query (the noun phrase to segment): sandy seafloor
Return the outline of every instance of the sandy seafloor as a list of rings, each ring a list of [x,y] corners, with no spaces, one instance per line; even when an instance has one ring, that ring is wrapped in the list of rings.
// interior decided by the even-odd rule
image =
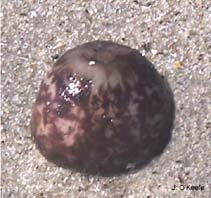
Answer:
[[[6,198],[31,198],[35,197],[54,198],[157,198],[169,198],[173,197],[188,198],[211,198],[211,0],[150,0],[144,1],[138,0],[134,1],[130,0],[92,0],[88,1],[82,0],[73,1],[57,0],[53,1],[47,0],[2,0],[1,23],[1,60],[2,70],[1,80],[2,100],[1,153],[2,157],[1,178],[1,197]],[[176,117],[171,140],[164,152],[159,158],[155,159],[145,168],[132,173],[111,177],[103,177],[87,175],[57,167],[44,159],[35,147],[31,139],[29,127],[32,106],[42,79],[55,61],[55,59],[68,49],[88,41],[92,41],[97,39],[110,40],[136,48],[151,61],[159,72],[167,78],[174,94],[176,109]],[[204,190],[189,190],[188,185],[204,187]],[[174,185],[178,186],[177,190],[172,190]]]

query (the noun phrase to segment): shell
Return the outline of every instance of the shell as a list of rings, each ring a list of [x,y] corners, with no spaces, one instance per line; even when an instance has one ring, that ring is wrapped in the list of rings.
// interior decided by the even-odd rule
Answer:
[[[132,168],[137,168],[145,165],[161,153],[171,138],[171,130],[173,125],[174,115],[174,103],[172,93],[168,85],[164,80],[157,72],[149,61],[136,50],[131,48],[108,41],[94,41],[82,45],[68,51],[59,58],[42,82],[34,107],[31,122],[31,132],[34,140],[38,148],[46,159],[60,166],[71,168],[84,172],[96,174],[107,175],[126,172]]]

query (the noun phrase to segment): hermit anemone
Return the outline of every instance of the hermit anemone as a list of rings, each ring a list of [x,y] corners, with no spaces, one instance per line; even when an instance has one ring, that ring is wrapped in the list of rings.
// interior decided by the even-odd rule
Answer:
[[[174,105],[172,93],[167,83],[157,72],[149,61],[136,50],[131,48],[108,41],[94,41],[82,45],[69,50],[60,57],[41,83],[40,89],[34,107],[31,122],[31,131],[33,139],[41,153],[46,159],[60,166],[75,169],[84,172],[89,173],[106,175],[126,172],[131,169],[142,167],[147,164],[155,157],[162,153],[171,137],[171,133],[174,117]]]

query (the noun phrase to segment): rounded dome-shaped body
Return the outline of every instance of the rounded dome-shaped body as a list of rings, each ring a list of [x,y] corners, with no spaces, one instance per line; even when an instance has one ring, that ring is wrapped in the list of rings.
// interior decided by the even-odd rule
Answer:
[[[120,173],[128,170],[132,168],[147,164],[152,158],[160,154],[170,139],[174,115],[174,104],[172,94],[168,86],[152,66],[152,64],[136,50],[108,41],[94,41],[77,47],[68,51],[56,62],[54,66],[44,79],[42,83],[34,106],[31,124],[31,131],[35,142],[40,151],[48,160],[53,162],[60,166],[75,168],[79,170],[91,173],[107,174]]]

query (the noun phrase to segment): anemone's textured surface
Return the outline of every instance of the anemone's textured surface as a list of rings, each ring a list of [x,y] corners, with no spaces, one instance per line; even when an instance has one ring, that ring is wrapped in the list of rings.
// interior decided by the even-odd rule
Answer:
[[[174,107],[173,98],[170,89],[148,61],[136,50],[107,41],[95,41],[80,46],[68,51],[59,59],[43,81],[35,104],[31,124],[31,130],[35,141],[41,153],[50,161],[62,166],[76,168],[87,172],[104,174],[117,173],[145,164],[153,158],[161,153],[170,139],[174,113]]]

